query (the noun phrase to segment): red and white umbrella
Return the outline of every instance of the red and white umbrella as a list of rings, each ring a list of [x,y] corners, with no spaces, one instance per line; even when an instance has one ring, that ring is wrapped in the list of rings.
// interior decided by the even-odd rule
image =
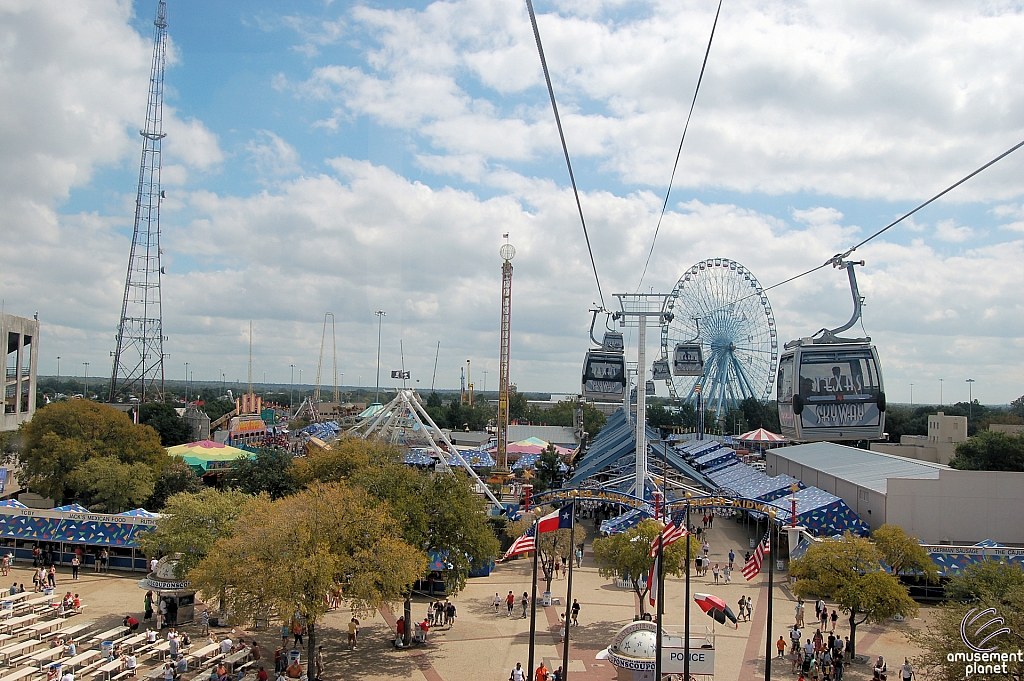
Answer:
[[[749,442],[781,443],[787,440],[780,435],[774,433],[763,428],[757,429],[740,435],[735,438],[737,440]]]
[[[724,600],[717,596],[711,594],[701,593],[695,593],[693,596],[694,600],[702,610],[716,621],[723,624],[728,620],[738,627],[738,622],[736,617]]]

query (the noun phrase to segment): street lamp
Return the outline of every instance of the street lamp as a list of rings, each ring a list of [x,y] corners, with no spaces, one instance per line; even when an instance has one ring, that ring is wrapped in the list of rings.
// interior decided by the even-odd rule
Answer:
[[[944,379],[940,377],[940,407],[943,406],[943,383]]]
[[[375,403],[379,403],[379,371],[381,347],[381,336],[382,322],[383,318],[387,313],[383,310],[378,310],[374,313],[378,316],[378,344],[377,355],[376,378],[376,384]]]
[[[976,380],[972,378],[965,379],[969,386],[969,420],[973,419],[972,418],[973,394],[973,384]]]
[[[914,404],[913,394],[913,390],[914,384],[910,382],[910,404],[912,408]]]
[[[90,363],[88,362],[82,362],[85,368],[84,375],[84,393],[83,395],[84,399],[88,399],[88,371]]]
[[[185,395],[185,403],[188,404],[188,390],[189,368],[189,363],[184,361],[185,373],[185,387],[184,391]]]
[[[291,364],[290,366],[291,372],[290,390],[289,403],[290,410],[293,406],[294,379],[294,373],[295,365]]]
[[[57,391],[59,394],[60,386],[60,356],[57,356]]]

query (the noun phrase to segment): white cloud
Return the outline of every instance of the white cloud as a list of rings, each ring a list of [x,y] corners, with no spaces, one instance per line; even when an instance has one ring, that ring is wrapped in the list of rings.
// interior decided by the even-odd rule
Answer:
[[[926,196],[1022,138],[1024,126],[1009,113],[1024,107],[1024,47],[1017,38],[1024,26],[1024,14],[1012,3],[977,6],[915,2],[886,6],[852,0],[803,4],[748,2],[724,7],[684,155],[678,185],[779,193],[807,191],[844,196],[901,200]],[[493,159],[557,158],[557,144],[526,12],[516,0],[431,2],[423,11],[354,8],[350,20],[377,39],[364,68],[332,66],[320,68],[299,88],[310,95],[340,100],[351,113],[425,135],[436,153],[477,154]],[[710,29],[712,6],[654,2],[626,19],[573,5],[563,15],[541,14],[538,19],[573,154],[593,157],[626,182],[664,186]],[[1024,160],[1013,157],[954,193],[952,201],[1014,197]]]
[[[246,147],[252,163],[263,178],[278,178],[293,175],[301,172],[300,159],[298,152],[293,146],[274,133],[268,130],[257,131],[258,137],[247,142]]]
[[[940,240],[952,243],[963,243],[970,239],[975,235],[975,231],[971,228],[967,226],[957,227],[954,220],[943,220],[936,223],[935,236]]]
[[[165,129],[167,134],[166,145],[168,155],[173,159],[179,160],[188,167],[199,170],[209,170],[224,161],[224,152],[220,149],[217,135],[212,132],[199,120],[192,118],[183,121],[175,116],[175,109],[166,106]]]

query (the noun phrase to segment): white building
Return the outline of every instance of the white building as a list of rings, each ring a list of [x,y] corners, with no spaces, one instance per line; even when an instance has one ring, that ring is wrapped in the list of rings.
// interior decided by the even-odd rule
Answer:
[[[998,471],[964,471],[952,469],[946,465],[824,442],[768,450],[766,454],[767,475],[786,474],[840,497],[874,530],[886,523],[900,526],[908,533],[929,544],[947,543],[969,545],[987,539],[1010,545],[1024,545],[1024,478],[1024,474]]]
[[[912,435],[902,435],[899,443],[871,443],[871,450],[918,460],[944,464],[948,464],[955,453],[956,444],[967,441],[967,416],[948,416],[941,412],[928,416],[928,436]]]
[[[0,416],[0,431],[16,430],[21,424],[31,419],[36,407],[37,363],[39,332],[39,323],[37,319],[20,317],[0,312],[0,335],[5,347],[4,397],[3,412]]]

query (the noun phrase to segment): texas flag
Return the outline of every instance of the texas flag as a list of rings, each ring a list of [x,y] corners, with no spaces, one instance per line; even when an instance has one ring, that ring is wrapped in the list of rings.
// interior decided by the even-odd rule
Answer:
[[[552,532],[561,529],[569,529],[573,526],[574,503],[569,503],[556,511],[541,518],[538,522],[538,533]]]

